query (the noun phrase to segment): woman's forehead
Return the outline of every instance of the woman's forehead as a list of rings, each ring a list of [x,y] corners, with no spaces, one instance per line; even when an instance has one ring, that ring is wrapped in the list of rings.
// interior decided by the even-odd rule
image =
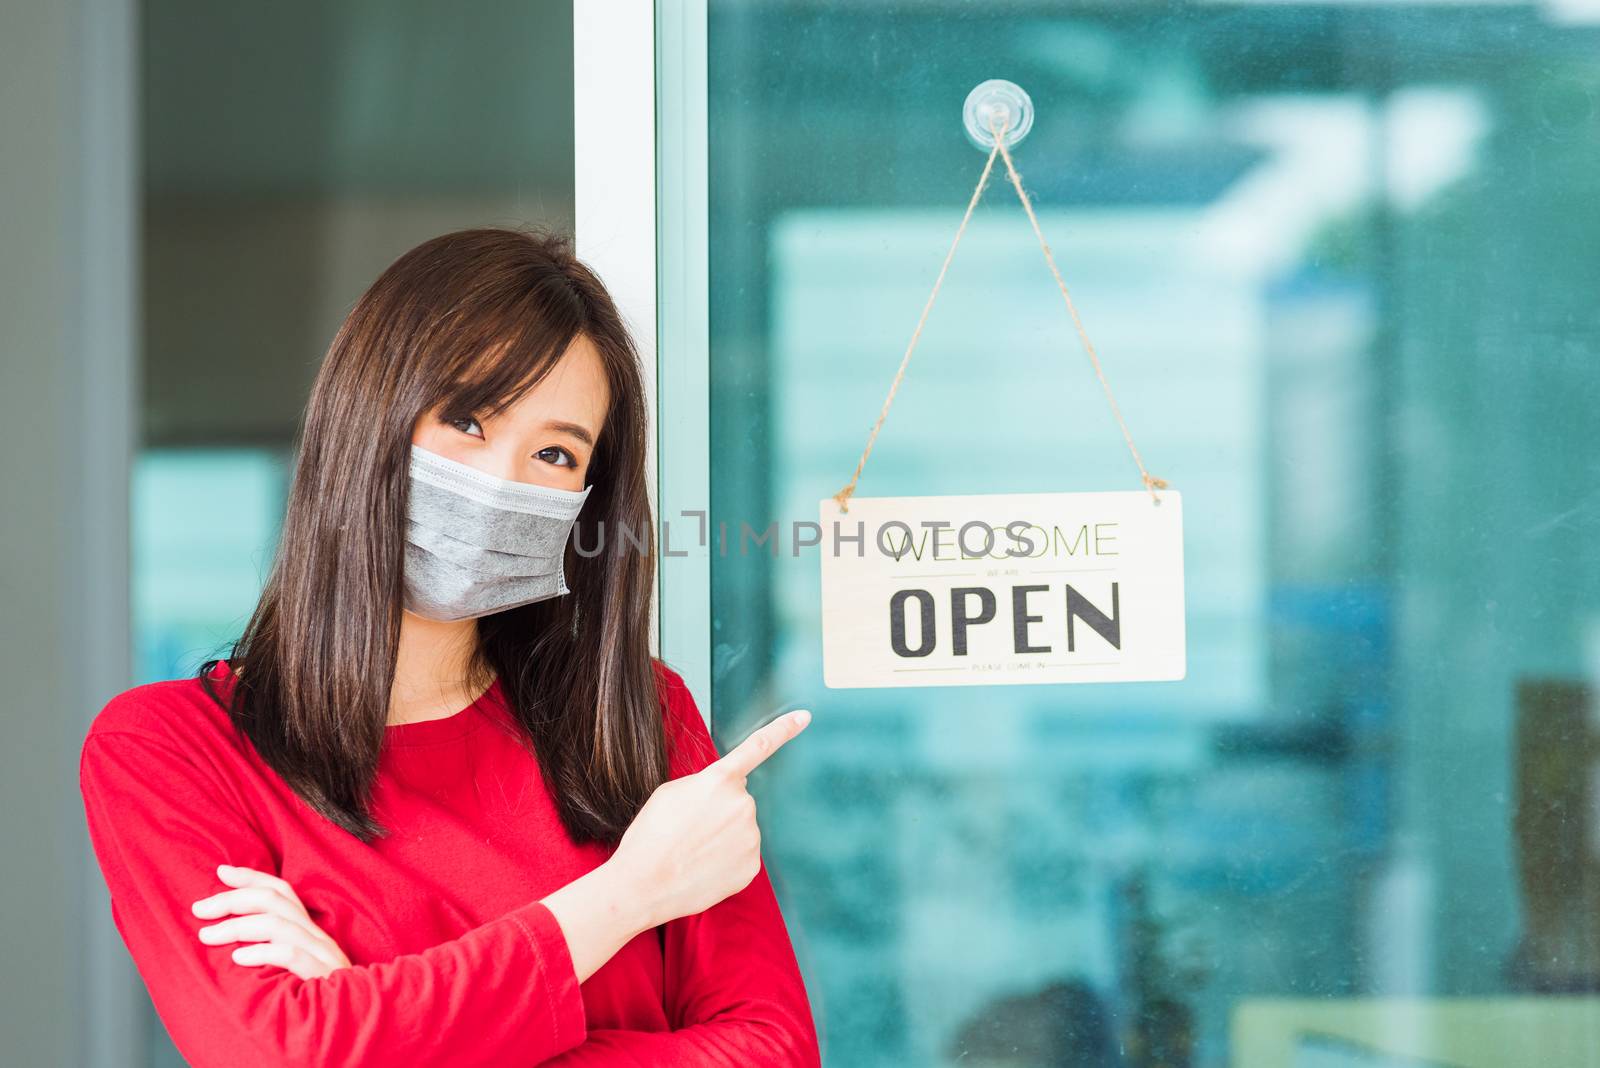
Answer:
[[[499,410],[487,414],[492,418],[537,430],[544,426],[571,433],[576,427],[578,437],[598,438],[610,403],[610,386],[603,362],[594,344],[580,334],[552,365],[530,383],[523,379],[520,395],[512,394],[498,399]]]

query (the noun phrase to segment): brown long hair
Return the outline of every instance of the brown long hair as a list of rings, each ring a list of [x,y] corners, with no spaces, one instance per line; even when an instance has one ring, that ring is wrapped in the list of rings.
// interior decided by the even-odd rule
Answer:
[[[667,771],[659,679],[647,645],[656,547],[646,483],[647,414],[638,352],[604,284],[573,254],[570,238],[542,229],[476,228],[445,234],[402,254],[361,296],[339,330],[317,374],[300,428],[296,463],[273,567],[255,610],[227,659],[240,672],[226,701],[210,685],[215,658],[199,667],[201,682],[263,758],[315,811],[364,840],[387,833],[368,808],[385,730],[399,643],[410,446],[415,421],[425,412],[498,413],[542,378],[581,333],[596,346],[607,374],[611,401],[589,468],[590,495],[569,539],[565,563],[571,593],[481,618],[469,673],[479,679],[496,674],[575,841],[615,843]]]

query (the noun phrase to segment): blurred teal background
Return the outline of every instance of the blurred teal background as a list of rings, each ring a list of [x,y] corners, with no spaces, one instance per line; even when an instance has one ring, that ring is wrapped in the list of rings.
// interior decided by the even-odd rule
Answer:
[[[988,77],[1019,82],[1038,111],[1015,160],[1147,465],[1184,494],[1190,674],[1177,684],[837,691],[821,683],[818,574],[811,557],[713,556],[713,694],[719,739],[734,741],[776,704],[807,704],[817,716],[804,741],[759,786],[768,855],[803,950],[832,1062],[853,1065],[1302,1065],[1481,1064],[1600,1064],[1600,1017],[1580,994],[1600,992],[1600,812],[1594,727],[1579,711],[1600,660],[1600,7],[1570,4],[710,3],[711,517],[805,519],[848,480],[983,163],[959,122],[966,92]],[[1015,195],[1001,172],[992,182],[961,245],[857,492],[870,496],[1137,489],[1140,481]],[[1478,1024],[1314,1020],[1319,1009],[1396,996],[1473,1000]],[[1563,1005],[1518,1024],[1501,1014],[1508,997]],[[1553,1014],[1587,1005],[1576,1032]],[[1304,1001],[1271,1018],[1267,999]],[[1495,1052],[1487,1030],[1523,1052]]]
[[[142,682],[192,673],[208,655],[226,656],[229,643],[241,633],[268,571],[286,497],[289,458],[275,451],[240,449],[171,450],[147,449],[138,459],[133,485],[136,669]]]

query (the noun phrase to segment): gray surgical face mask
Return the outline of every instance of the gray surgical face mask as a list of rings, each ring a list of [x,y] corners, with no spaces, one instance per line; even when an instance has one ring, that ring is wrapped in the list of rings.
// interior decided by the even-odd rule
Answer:
[[[569,593],[564,574],[564,556],[571,528],[592,486],[576,492],[502,479],[412,444],[411,449],[406,550],[404,564],[406,609],[429,619],[449,621],[479,617]]]

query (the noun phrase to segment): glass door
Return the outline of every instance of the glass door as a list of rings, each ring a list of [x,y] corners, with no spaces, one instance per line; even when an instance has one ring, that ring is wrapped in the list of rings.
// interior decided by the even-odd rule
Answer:
[[[1600,22],[1585,4],[708,3],[658,4],[655,19],[659,515],[671,528],[660,603],[661,653],[687,676],[725,746],[781,706],[815,710],[807,734],[755,778],[768,862],[811,992],[830,1065],[1600,1066],[1600,325]],[[834,690],[821,677],[818,547],[795,547],[792,528],[847,481],[983,163],[960,123],[965,94],[990,77],[1019,82],[1038,111],[1015,160],[1147,464],[1185,495],[1189,675],[1178,683]],[[858,492],[868,496],[1138,489],[1138,478],[1013,191],[997,176],[964,238]]]

